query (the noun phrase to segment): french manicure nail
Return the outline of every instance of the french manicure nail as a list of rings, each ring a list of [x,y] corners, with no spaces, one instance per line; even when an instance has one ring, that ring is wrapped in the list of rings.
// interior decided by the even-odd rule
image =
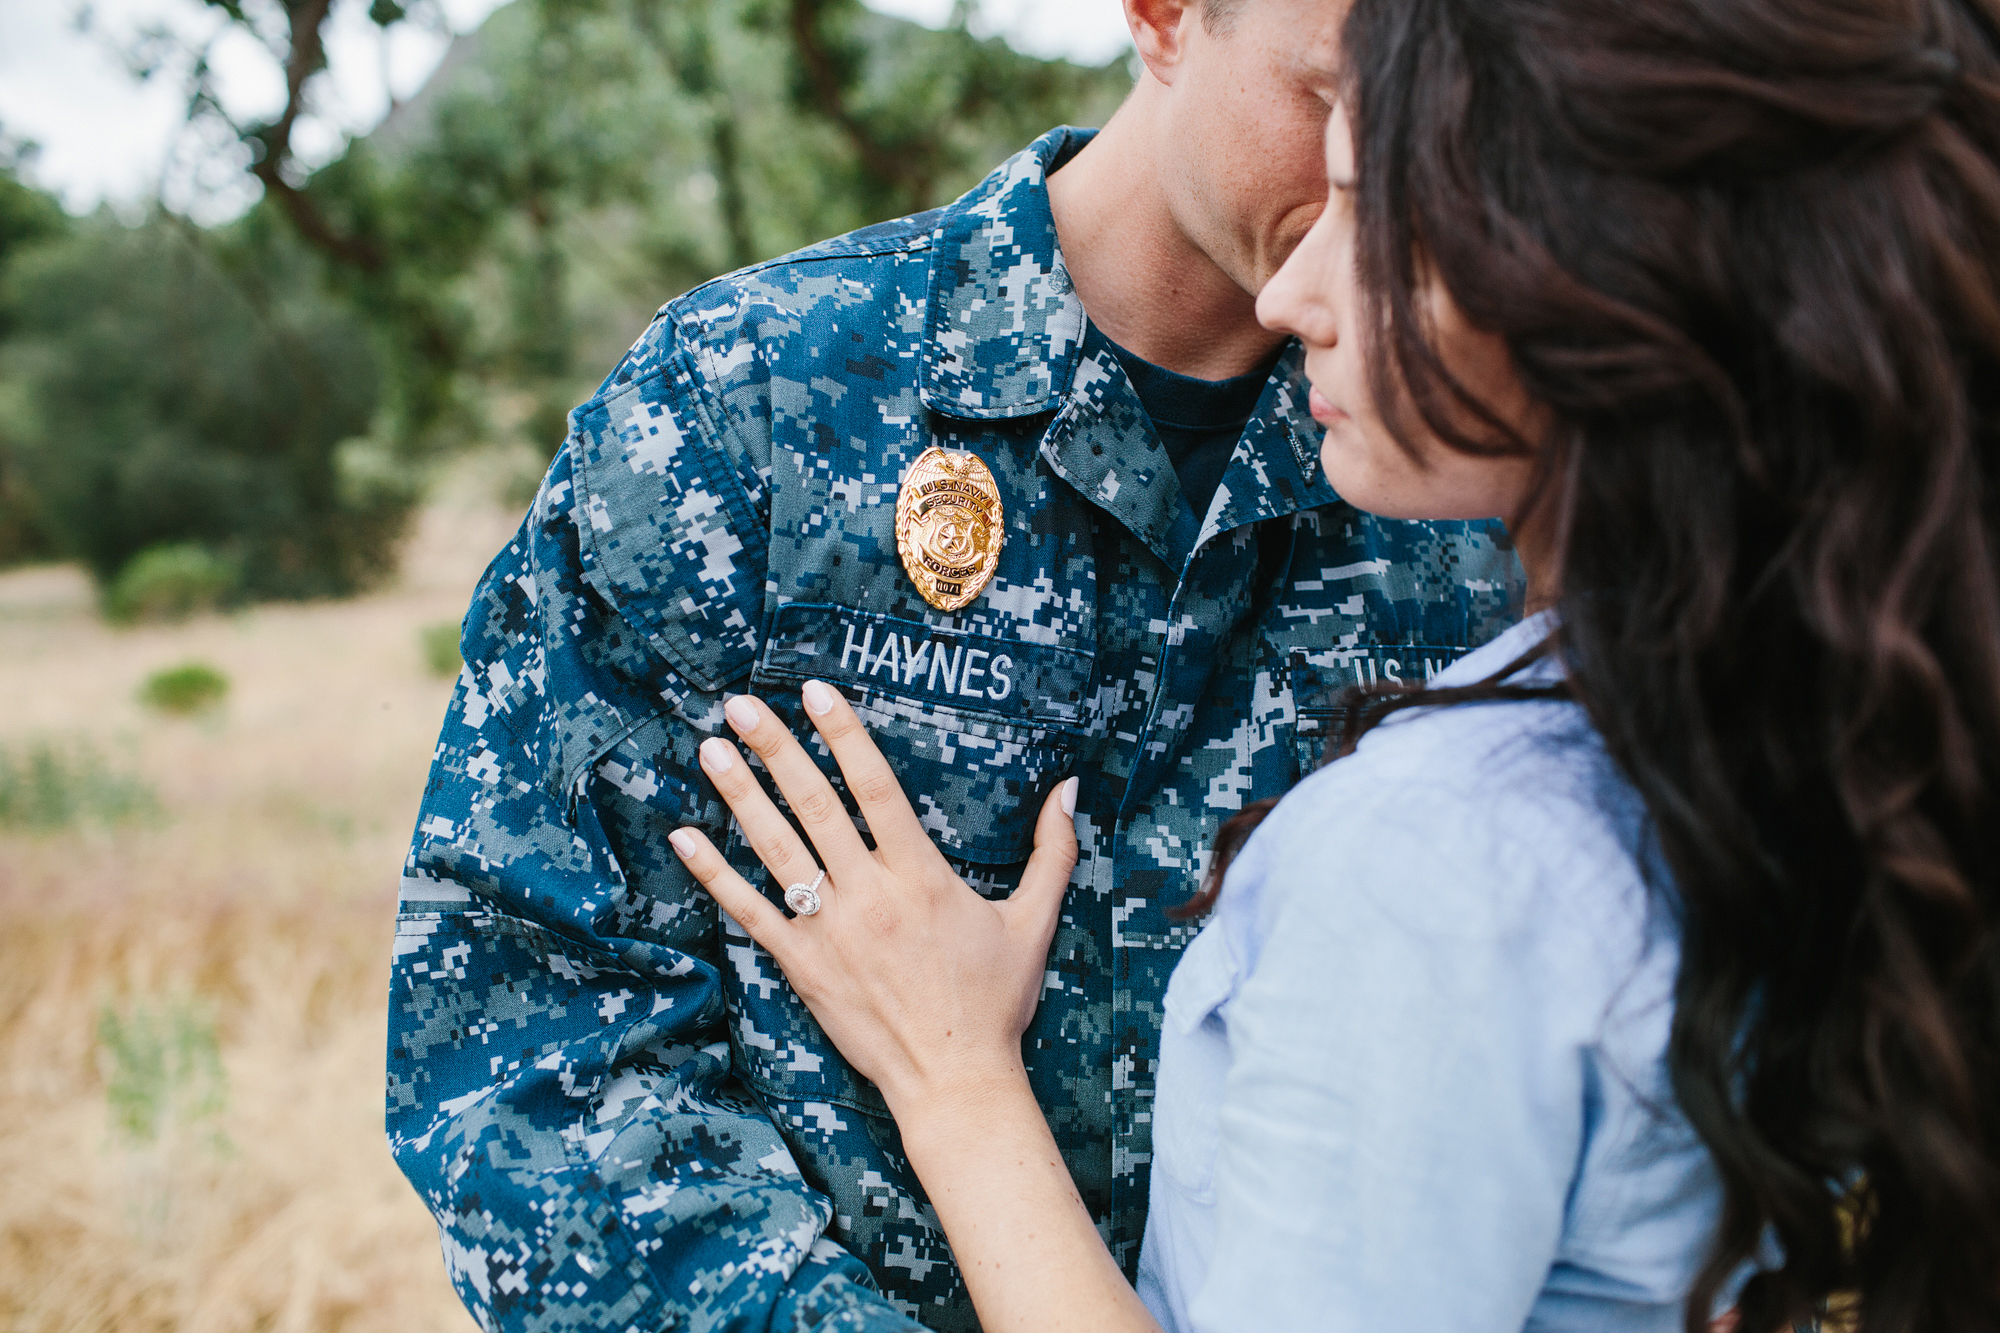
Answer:
[[[699,844],[692,830],[681,827],[669,834],[669,840],[675,851],[684,858],[694,856],[698,850]]]
[[[712,773],[723,773],[733,767],[736,761],[735,747],[722,738],[711,738],[701,743],[700,752],[703,767]]]
[[[1072,777],[1065,781],[1060,798],[1062,807],[1066,816],[1074,816],[1080,778]]]
[[[739,695],[731,698],[725,703],[724,710],[726,716],[734,728],[740,733],[746,733],[752,730],[759,724],[759,712],[748,697]]]
[[[812,714],[823,716],[832,709],[834,701],[834,693],[830,687],[819,681],[814,680],[806,682],[801,693],[806,707]]]

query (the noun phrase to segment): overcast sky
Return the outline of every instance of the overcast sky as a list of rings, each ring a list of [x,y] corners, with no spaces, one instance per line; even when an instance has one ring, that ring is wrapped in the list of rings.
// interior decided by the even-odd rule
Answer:
[[[253,199],[255,186],[230,172],[227,188],[189,178],[189,165],[215,161],[182,133],[184,72],[169,72],[142,84],[129,72],[118,53],[133,48],[148,27],[166,27],[200,41],[224,26],[197,0],[0,0],[0,132],[41,145],[28,173],[34,181],[59,193],[70,210],[87,211],[102,201],[128,206],[164,187],[169,202],[210,222],[231,215]],[[314,117],[302,122],[293,139],[302,159],[312,165],[334,157],[347,136],[369,130],[386,112],[390,90],[401,99],[422,84],[455,32],[474,27],[503,0],[431,0],[429,25],[400,24],[388,41],[366,18],[367,0],[337,0],[329,40],[330,73],[315,87]],[[1128,47],[1119,0],[984,0],[980,30],[1000,33],[1023,51],[1102,64]],[[254,39],[241,33],[227,36],[210,51],[223,102],[239,119],[269,114],[283,104],[283,83],[277,63]],[[936,26],[950,14],[953,0],[865,0],[871,7]]]

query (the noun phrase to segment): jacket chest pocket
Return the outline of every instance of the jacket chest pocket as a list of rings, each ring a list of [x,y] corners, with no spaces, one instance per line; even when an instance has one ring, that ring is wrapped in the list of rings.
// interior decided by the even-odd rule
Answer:
[[[856,808],[826,747],[819,741],[797,692],[805,680],[818,678],[843,690],[891,765],[920,820],[947,855],[959,860],[1004,867],[1027,859],[1043,798],[1074,769],[1093,663],[1091,655],[1062,647],[955,630],[837,606],[795,603],[778,608],[753,677],[753,687],[790,727],[832,780],[851,813]]]
[[[1421,686],[1470,650],[1459,646],[1395,644],[1389,645],[1357,645],[1316,650],[1294,649],[1289,654],[1287,673],[1295,711],[1294,737],[1298,749],[1301,778],[1322,765],[1336,751],[1354,705],[1367,703],[1365,698],[1349,697],[1349,687],[1385,684]]]

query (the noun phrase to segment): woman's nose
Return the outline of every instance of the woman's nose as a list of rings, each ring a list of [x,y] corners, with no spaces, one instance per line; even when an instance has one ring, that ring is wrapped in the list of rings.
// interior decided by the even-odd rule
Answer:
[[[1308,345],[1331,346],[1337,339],[1337,329],[1327,291],[1322,290],[1329,275],[1321,253],[1327,244],[1323,225],[1317,222],[1259,294],[1255,308],[1259,322],[1271,331],[1295,335]]]

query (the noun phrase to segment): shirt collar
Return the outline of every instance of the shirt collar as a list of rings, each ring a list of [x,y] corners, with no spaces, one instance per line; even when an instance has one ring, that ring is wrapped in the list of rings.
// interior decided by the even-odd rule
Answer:
[[[1049,205],[1046,178],[1096,136],[1097,130],[1065,126],[1051,130],[991,173],[980,185],[944,210],[933,236],[919,392],[926,409],[963,419],[1001,419],[1053,412],[1072,391],[1083,355],[1087,317],[1069,279]],[[1273,376],[1281,380],[1273,420],[1307,485],[1315,482],[1321,436],[1306,410],[1307,387],[1295,349]]]
[[[1054,129],[999,167],[972,191],[943,211],[933,241],[920,395],[927,409],[963,419],[1001,419],[1053,411],[1070,388],[1081,353],[1086,316],[1064,266],[1047,195],[1046,175],[1078,152],[1096,131],[1065,126]]]
[[[1319,459],[1320,431],[1308,413],[1302,348],[1289,344],[1275,366],[1254,415],[1237,444],[1205,521],[1182,503],[1170,461],[1110,345],[1092,329],[1068,395],[1042,439],[1041,452],[1057,476],[1115,516],[1171,568],[1178,569],[1215,536],[1244,525],[1333,503],[1340,497],[1326,484]]]

